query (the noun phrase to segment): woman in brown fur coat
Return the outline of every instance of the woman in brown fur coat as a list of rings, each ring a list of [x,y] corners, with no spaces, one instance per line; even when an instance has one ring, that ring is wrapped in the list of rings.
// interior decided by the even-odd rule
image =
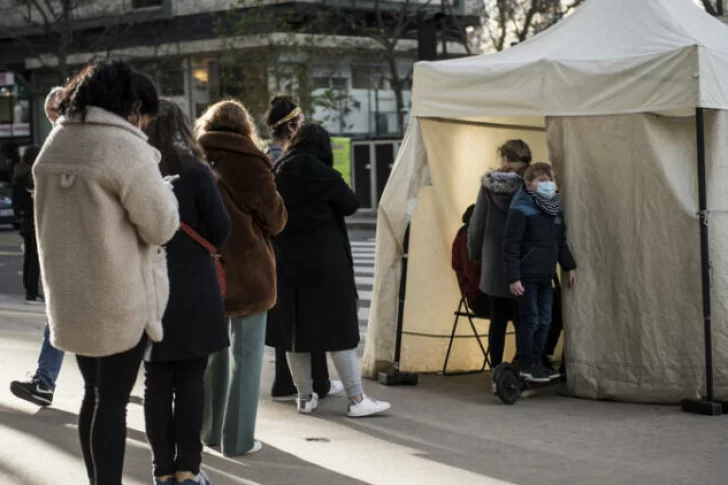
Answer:
[[[270,239],[285,228],[287,214],[283,201],[276,188],[270,160],[258,147],[255,127],[245,107],[236,101],[222,101],[212,106],[197,122],[196,133],[209,161],[219,175],[218,185],[232,222],[232,233],[221,251],[227,278],[227,294],[225,300],[225,312],[230,324],[231,348],[211,356],[206,377],[206,402],[202,441],[209,446],[221,446],[223,454],[230,456],[258,451],[262,446],[254,438],[266,328],[267,313],[276,303],[276,278],[275,259]]]

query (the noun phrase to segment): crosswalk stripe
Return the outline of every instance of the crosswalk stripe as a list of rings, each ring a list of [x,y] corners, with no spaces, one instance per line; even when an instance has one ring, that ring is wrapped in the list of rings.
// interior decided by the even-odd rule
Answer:
[[[376,255],[375,240],[367,241],[352,241],[352,254],[354,261],[355,278],[360,301],[360,306],[358,314],[361,329],[363,330],[362,335],[365,335],[365,330],[368,322],[372,297],[373,293],[372,288],[374,281],[374,268]]]

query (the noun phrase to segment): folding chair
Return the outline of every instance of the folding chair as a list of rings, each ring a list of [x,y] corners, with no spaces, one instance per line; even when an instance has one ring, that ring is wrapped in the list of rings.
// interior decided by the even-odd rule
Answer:
[[[489,349],[485,348],[475,326],[473,319],[478,317],[471,310],[467,302],[465,295],[462,295],[458,309],[454,312],[455,318],[446,356],[443,367],[442,375],[447,376],[461,375],[482,373],[490,363],[489,356]],[[451,372],[447,372],[447,367],[451,353],[453,344],[455,338],[464,338],[462,337],[456,337],[457,328],[461,317],[467,317],[474,335],[483,354],[484,360],[482,367],[479,371]]]

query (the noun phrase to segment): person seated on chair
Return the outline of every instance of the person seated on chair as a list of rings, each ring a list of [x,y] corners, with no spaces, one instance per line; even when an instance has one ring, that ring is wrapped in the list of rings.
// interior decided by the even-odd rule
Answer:
[[[554,293],[553,280],[556,275],[557,262],[568,275],[568,286],[573,287],[576,281],[576,263],[567,243],[565,222],[559,194],[556,188],[552,166],[546,163],[531,164],[524,174],[525,187],[518,192],[511,203],[506,223],[504,244],[506,271],[512,294],[518,298],[520,317],[517,343],[521,377],[532,382],[547,382],[561,375],[557,372],[544,366],[542,362],[544,350],[552,320],[553,297]]]
[[[461,292],[465,297],[469,308],[478,318],[490,318],[490,298],[479,290],[479,284],[481,273],[481,264],[470,261],[468,257],[468,231],[471,218],[475,209],[474,204],[467,208],[462,217],[463,226],[459,230],[454,240],[452,247],[452,267],[456,274]]]

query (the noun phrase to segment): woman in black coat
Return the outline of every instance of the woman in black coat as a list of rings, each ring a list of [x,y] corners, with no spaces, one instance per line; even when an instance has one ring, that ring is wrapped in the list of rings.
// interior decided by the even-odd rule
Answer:
[[[354,274],[352,253],[344,218],[355,213],[359,206],[356,196],[333,166],[333,156],[329,134],[320,125],[307,125],[296,135],[289,151],[276,167],[276,182],[289,215],[287,228],[275,238],[278,284],[278,302],[275,311],[278,344],[286,349],[291,372],[299,394],[298,409],[300,413],[310,414],[318,405],[318,396],[313,393],[310,352],[330,352],[349,399],[348,417],[361,417],[380,413],[390,408],[389,403],[379,402],[367,397],[363,392],[356,351],[360,339],[358,328],[358,299]]]
[[[180,229],[167,246],[168,268],[170,288],[169,302],[163,320],[164,340],[149,345],[145,358],[146,381],[145,404],[146,431],[153,453],[155,484],[210,484],[200,469],[202,446],[200,437],[203,417],[204,393],[204,375],[209,355],[229,346],[229,335],[224,316],[223,301],[213,258],[209,251]],[[161,101],[159,114],[147,129],[150,141],[162,154],[161,171],[173,185],[179,204],[180,219],[217,249],[229,236],[231,224],[211,170],[204,162],[204,153],[194,138],[188,121],[179,107],[170,101]]]

